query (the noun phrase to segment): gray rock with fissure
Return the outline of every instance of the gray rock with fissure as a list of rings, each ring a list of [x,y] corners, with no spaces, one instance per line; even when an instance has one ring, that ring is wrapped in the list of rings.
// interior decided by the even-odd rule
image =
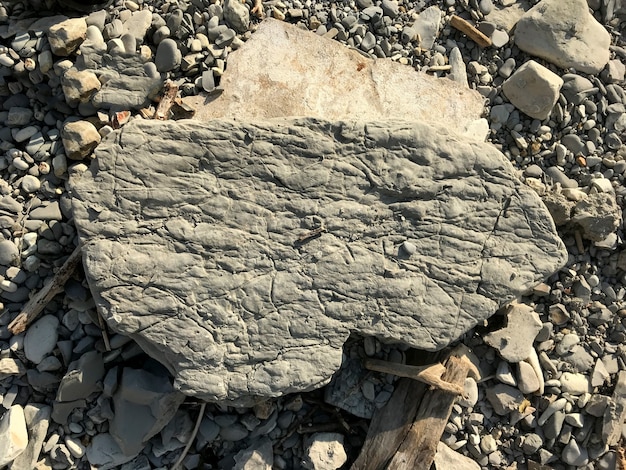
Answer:
[[[539,196],[516,180],[512,166],[492,145],[464,140],[447,130],[419,123],[397,121],[333,123],[315,119],[286,119],[261,122],[239,122],[230,120],[161,122],[134,120],[105,139],[98,149],[91,170],[72,180],[73,210],[83,248],[85,270],[100,311],[113,330],[133,337],[144,350],[169,368],[180,391],[203,399],[243,406],[256,399],[315,388],[328,382],[341,363],[342,345],[351,332],[402,342],[421,349],[438,350],[561,267],[568,255]],[[417,248],[411,255],[400,247],[407,241]]]

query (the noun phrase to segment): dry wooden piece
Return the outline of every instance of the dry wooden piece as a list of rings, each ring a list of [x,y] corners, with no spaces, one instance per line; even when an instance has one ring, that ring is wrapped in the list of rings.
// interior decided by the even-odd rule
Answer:
[[[29,300],[20,313],[8,326],[9,330],[15,335],[25,331],[28,325],[36,319],[43,309],[52,299],[56,295],[62,291],[66,282],[72,274],[81,259],[81,249],[79,245],[72,253],[50,281],[33,297]]]
[[[436,389],[427,391],[423,397],[415,419],[402,443],[387,466],[386,470],[429,470],[434,460],[438,442],[440,441],[451,412],[455,399],[454,395]],[[452,356],[445,362],[446,370],[442,377],[447,382],[462,386],[470,368],[469,361],[465,358]]]
[[[195,440],[197,434],[206,409],[206,404],[207,403],[203,402],[200,407],[200,408],[195,425],[187,443],[182,453],[178,459],[175,463],[171,468],[171,470],[177,470],[187,455],[192,445]]]
[[[440,363],[424,366],[417,366],[393,363],[369,358],[364,361],[364,365],[367,369],[380,372],[392,374],[401,377],[408,378],[422,382],[444,391],[458,395],[463,393],[463,386],[444,381],[441,377],[446,371],[446,367]]]
[[[175,83],[170,80],[165,82],[163,90],[163,94],[156,110],[154,114],[153,118],[159,120],[167,120],[169,117],[170,111],[172,107],[175,103],[178,91],[178,87]]]
[[[262,0],[254,0],[254,5],[250,12],[259,18],[263,18],[265,16],[264,13],[262,2]]]
[[[433,462],[437,446],[449,417],[456,395],[440,388],[429,390],[427,384],[404,378],[398,381],[396,388],[389,402],[381,409],[377,411],[372,419],[366,440],[359,456],[350,470],[396,470],[405,469],[428,470]],[[451,356],[445,361],[445,366],[440,364],[420,367],[408,365],[413,377],[419,376],[421,382],[424,370],[439,380],[438,385],[447,384],[450,389],[461,390],[465,379],[474,367],[466,357]],[[405,372],[401,367],[397,372]],[[439,374],[443,367],[444,373]],[[415,370],[422,371],[416,374]]]
[[[615,470],[626,470],[626,450],[623,445],[623,441],[621,441],[619,446],[616,451],[616,463]]]
[[[491,46],[492,42],[490,38],[485,35],[476,28],[471,24],[458,16],[453,15],[450,20],[450,24],[451,26],[465,34],[471,39],[475,42],[481,47],[486,47]]]

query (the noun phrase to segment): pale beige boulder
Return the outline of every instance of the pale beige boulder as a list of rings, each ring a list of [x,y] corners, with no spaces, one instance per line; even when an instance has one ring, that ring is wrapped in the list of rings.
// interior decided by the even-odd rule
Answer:
[[[87,25],[84,18],[70,18],[51,25],[48,30],[48,40],[50,44],[52,52],[56,55],[65,57],[71,55],[82,43],[86,37]]]
[[[591,14],[586,0],[543,0],[524,14],[515,27],[515,44],[522,50],[534,56],[540,57],[564,69],[573,68],[581,73],[597,74],[603,69],[610,59],[610,53],[609,48],[611,41],[608,31]]]
[[[462,132],[475,120],[480,118],[483,108],[483,99],[479,93],[450,80],[438,78],[417,72],[410,67],[387,59],[369,59],[333,40],[321,37],[280,21],[269,19],[260,25],[250,40],[239,49],[229,55],[228,67],[222,78],[221,85],[225,90],[219,98],[198,96],[185,98],[185,102],[196,109],[195,119],[207,121],[217,118],[260,119],[289,116],[316,117],[331,120],[357,119],[362,120],[375,120],[393,118],[437,124]]]

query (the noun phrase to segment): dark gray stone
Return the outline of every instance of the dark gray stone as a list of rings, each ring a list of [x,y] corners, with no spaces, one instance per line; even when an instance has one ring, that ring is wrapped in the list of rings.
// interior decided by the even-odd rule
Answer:
[[[103,84],[101,88],[91,96],[91,103],[98,108],[121,110],[139,109],[148,105],[151,98],[162,89],[163,80],[150,74],[150,70],[146,70],[147,59],[138,54],[107,54],[95,47],[81,47],[81,57],[76,61],[76,67],[80,70],[92,70],[100,77]]]
[[[110,433],[124,454],[128,456],[135,456],[141,451],[148,440],[162,430],[165,425],[172,419],[185,396],[175,391],[167,377],[161,377],[143,370],[124,368],[122,374],[119,386],[113,397],[115,414],[110,423]]]
[[[82,241],[86,274],[101,313],[115,331],[132,337],[149,354],[161,361],[175,376],[177,389],[206,400],[245,404],[257,397],[268,397],[315,388],[327,383],[341,363],[342,345],[351,332],[404,343],[425,350],[439,350],[514,298],[524,293],[563,265],[568,255],[540,198],[517,180],[509,162],[492,145],[466,141],[446,129],[399,121],[332,123],[314,119],[249,122],[227,120],[162,122],[135,120],[111,135],[99,146],[91,169],[72,180],[74,218]],[[399,248],[407,240],[418,248],[412,256]]]

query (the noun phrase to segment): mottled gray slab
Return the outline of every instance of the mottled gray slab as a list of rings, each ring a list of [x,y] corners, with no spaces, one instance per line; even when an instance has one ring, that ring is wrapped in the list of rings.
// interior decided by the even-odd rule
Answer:
[[[74,218],[84,247],[84,260],[87,276],[102,314],[113,330],[129,335],[174,373],[179,390],[203,399],[241,405],[254,399],[310,389],[325,384],[341,363],[341,347],[351,331],[428,350],[438,350],[561,267],[567,259],[566,249],[556,234],[551,217],[538,196],[515,178],[512,166],[493,146],[461,139],[446,129],[399,121],[333,123],[315,119],[286,119],[261,122],[237,122],[232,120],[163,122],[135,120],[110,136],[98,147],[91,169],[72,181]]]

